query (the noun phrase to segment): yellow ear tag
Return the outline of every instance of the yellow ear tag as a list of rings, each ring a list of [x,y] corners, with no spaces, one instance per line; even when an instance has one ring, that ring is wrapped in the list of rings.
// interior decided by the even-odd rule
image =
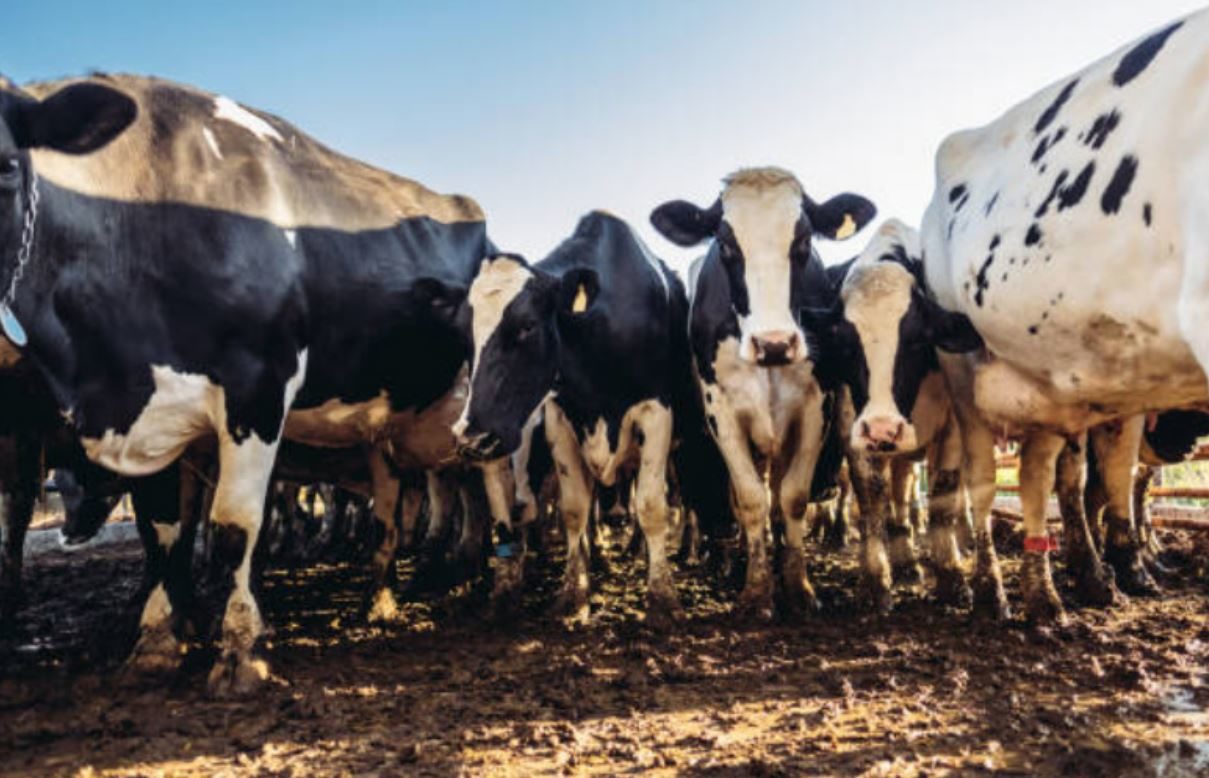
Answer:
[[[578,287],[577,292],[572,305],[572,313],[579,314],[585,312],[588,306],[588,295],[582,282]]]
[[[843,240],[852,236],[857,230],[857,226],[851,214],[846,213],[843,222],[835,234],[835,240]]]

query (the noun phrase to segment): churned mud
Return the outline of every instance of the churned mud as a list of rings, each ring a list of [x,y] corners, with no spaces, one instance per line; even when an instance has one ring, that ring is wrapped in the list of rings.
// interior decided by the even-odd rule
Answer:
[[[361,626],[356,620],[364,565],[328,563],[267,572],[261,607],[274,630],[266,650],[277,676],[266,690],[249,701],[215,702],[203,693],[209,652],[194,648],[179,677],[155,685],[131,685],[119,667],[136,619],[130,606],[141,573],[141,553],[131,534],[69,557],[50,547],[28,563],[29,605],[0,642],[0,769],[3,775],[518,775],[632,774],[679,775],[1209,775],[1209,538],[1173,532],[1164,534],[1175,571],[1162,598],[1131,601],[1107,610],[1072,610],[1069,629],[1032,633],[1018,619],[1003,625],[972,622],[967,614],[938,608],[921,590],[901,590],[894,615],[881,619],[863,612],[856,598],[856,556],[813,551],[811,572],[824,604],[823,613],[803,624],[737,625],[728,614],[734,593],[703,582],[695,569],[678,576],[690,620],[672,634],[653,635],[641,625],[642,564],[611,555],[607,571],[595,575],[592,623],[572,630],[541,617],[558,583],[553,564],[536,564],[524,609],[507,625],[486,622],[483,594],[470,587],[406,605],[399,623],[384,629]],[[1013,538],[1004,537],[1005,567],[1014,607],[1019,605]]]

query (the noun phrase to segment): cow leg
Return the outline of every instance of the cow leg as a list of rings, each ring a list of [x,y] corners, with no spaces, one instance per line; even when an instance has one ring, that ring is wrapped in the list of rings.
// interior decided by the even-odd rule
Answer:
[[[137,529],[144,546],[145,558],[143,589],[145,600],[139,625],[139,636],[125,667],[134,677],[157,676],[176,672],[182,657],[182,646],[178,638],[190,610],[192,594],[191,579],[187,569],[192,563],[192,532],[183,532],[187,522],[182,520],[181,465],[175,464],[154,475],[139,479],[130,484]]]
[[[447,546],[453,531],[454,517],[458,507],[458,496],[453,472],[449,470],[438,471],[432,470],[426,472],[426,487],[429,513],[427,530],[421,544],[413,578],[407,587],[410,594],[441,589],[448,583],[449,571],[446,562]]]
[[[424,500],[424,491],[417,482],[412,480],[402,485],[401,502],[399,510],[400,518],[400,530],[399,549],[409,551],[415,547],[418,523]]]
[[[954,405],[959,424],[963,469],[946,487],[957,490],[951,500],[962,511],[966,500],[960,499],[963,485],[968,495],[968,508],[974,524],[975,568],[972,580],[975,614],[1001,620],[1008,618],[1010,610],[1003,584],[1001,569],[994,546],[991,528],[991,512],[996,490],[996,473],[993,432],[969,405],[959,402]],[[929,526],[932,521],[933,500],[932,495],[936,488],[934,473],[929,473]]]
[[[218,696],[245,695],[255,690],[269,675],[266,661],[254,658],[253,651],[263,631],[263,623],[252,589],[252,559],[263,518],[263,507],[279,441],[265,442],[253,433],[240,442],[222,433],[219,445],[219,474],[213,501],[211,519],[214,529],[212,571],[222,592],[227,592],[225,612],[222,622],[221,654],[209,676],[208,682],[211,693]]]
[[[824,538],[824,542],[827,548],[834,550],[843,550],[846,546],[850,520],[850,505],[849,498],[852,487],[850,476],[846,469],[841,471],[839,479],[839,494],[830,510],[831,515]]]
[[[401,485],[386,459],[386,452],[376,446],[369,454],[368,458],[373,494],[374,550],[372,560],[371,586],[366,595],[364,608],[367,620],[371,623],[383,623],[392,621],[398,617],[398,606],[393,590],[397,580],[396,559],[399,541],[398,526],[395,519]]]
[[[23,573],[23,555],[25,539],[31,522],[35,501],[39,486],[40,466],[40,442],[22,435],[15,440],[16,474],[5,493],[0,515],[2,539],[0,546],[0,614],[0,626],[10,626],[24,600]]]
[[[893,510],[889,515],[887,526],[887,534],[889,541],[889,552],[894,580],[906,583],[914,583],[922,580],[922,573],[915,550],[913,532],[909,513],[915,485],[914,463],[908,459],[902,457],[891,460],[890,465],[892,504]]]
[[[673,420],[671,409],[652,401],[641,412],[636,422],[638,429],[635,438],[640,441],[640,463],[637,476],[637,517],[647,549],[648,579],[646,623],[656,628],[666,628],[683,619],[684,615],[675,586],[667,554],[669,504],[667,492],[669,456],[672,442]]]
[[[1143,562],[1152,574],[1163,575],[1171,572],[1158,558],[1163,549],[1154,528],[1148,502],[1147,495],[1158,468],[1153,466],[1139,463],[1135,469],[1135,476],[1133,494],[1134,515],[1143,549]]]
[[[459,493],[461,500],[461,524],[458,540],[454,548],[453,557],[455,565],[454,574],[454,584],[477,579],[487,566],[487,547],[491,523],[491,509],[484,482],[483,473],[476,469],[464,473]]]
[[[1143,563],[1142,546],[1133,517],[1133,469],[1137,459],[1145,422],[1144,415],[1097,426],[1090,434],[1108,501],[1105,507],[1105,542],[1104,559],[1115,569],[1118,586],[1125,592],[1134,595],[1152,595],[1158,593],[1159,588]]]
[[[1054,486],[1056,462],[1065,445],[1064,437],[1050,432],[1038,431],[1027,434],[1022,444],[1020,462],[1020,493],[1025,529],[1025,548],[1022,569],[1022,586],[1027,620],[1036,625],[1065,622],[1065,615],[1063,607],[1053,583],[1050,562],[1050,541],[1046,520],[1048,500]]]
[[[516,486],[510,461],[505,458],[480,465],[492,528],[494,554],[490,562],[493,575],[492,609],[497,618],[505,617],[518,610],[523,589],[525,557],[527,552],[525,530],[519,519],[515,496]]]
[[[1087,605],[1107,606],[1115,600],[1116,590],[1111,568],[1105,569],[1093,540],[1084,509],[1084,494],[1086,479],[1086,455],[1087,435],[1067,442],[1058,458],[1056,466],[1056,489],[1063,521],[1066,550],[1065,559],[1068,572],[1075,580],[1075,592],[1080,602]]]
[[[585,621],[588,615],[589,574],[588,521],[593,504],[592,481],[588,473],[574,432],[562,411],[554,402],[546,402],[546,431],[559,482],[559,507],[565,529],[567,556],[563,585],[554,607],[555,614],[576,621]]]
[[[885,517],[889,509],[889,499],[886,466],[885,460],[875,461],[860,452],[849,450],[848,461],[851,485],[860,512],[861,556],[862,568],[861,583],[864,593],[877,613],[886,614],[893,608],[892,571],[886,547]]]
[[[784,604],[789,615],[799,618],[818,609],[818,601],[808,577],[804,546],[813,479],[828,421],[824,416],[823,399],[821,395],[808,403],[801,418],[799,429],[798,446],[784,471],[777,493],[784,524],[784,542],[781,553],[781,574]]]
[[[964,608],[972,602],[973,593],[961,568],[957,529],[960,500],[962,450],[961,431],[951,424],[941,435],[935,457],[936,469],[930,475],[928,511],[929,516],[928,539],[936,577],[936,596],[941,603]]]

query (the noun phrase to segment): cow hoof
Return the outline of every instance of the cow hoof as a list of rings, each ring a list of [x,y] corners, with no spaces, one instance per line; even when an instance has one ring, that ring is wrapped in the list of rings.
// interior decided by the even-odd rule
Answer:
[[[1147,569],[1137,548],[1106,548],[1105,559],[1115,572],[1116,582],[1121,591],[1132,596],[1157,596],[1162,591]]]
[[[940,568],[936,572],[935,596],[940,604],[957,608],[969,608],[973,600],[973,593],[961,570],[954,568]]]
[[[385,624],[397,621],[401,614],[395,597],[391,589],[384,587],[371,594],[365,612],[365,621],[370,624]]]
[[[249,697],[263,687],[269,676],[268,662],[231,652],[226,652],[216,663],[208,677],[208,690],[211,697],[218,699],[239,699]]]
[[[1053,583],[1049,562],[1048,552],[1025,552],[1021,573],[1021,583],[1025,604],[1025,616],[1029,624],[1034,627],[1052,626],[1064,626],[1066,622],[1066,613]]]
[[[183,654],[183,646],[168,627],[154,629],[144,629],[124,665],[121,680],[126,683],[138,683],[148,679],[157,679],[175,674],[180,666]]]
[[[552,617],[570,624],[584,624],[588,622],[590,614],[587,593],[583,592],[564,589],[555,600],[550,611]]]
[[[866,575],[862,575],[860,584],[861,600],[873,611],[880,616],[888,615],[893,609],[894,597],[890,585],[883,578]]]
[[[893,580],[896,584],[911,585],[920,583],[923,579],[923,572],[921,567],[917,561],[913,560],[895,564],[892,569]]]
[[[675,597],[669,598],[665,596],[654,597],[648,596],[646,607],[645,624],[653,630],[659,632],[667,632],[684,623],[686,619],[685,612]]]
[[[1007,621],[1011,616],[1011,610],[1001,578],[990,575],[976,576],[973,582],[974,601],[973,606],[973,613],[976,617],[998,622]]]
[[[1115,584],[1112,568],[1106,565],[1097,564],[1093,562],[1088,562],[1081,565],[1078,569],[1074,591],[1076,598],[1080,604],[1095,607],[1105,607],[1113,605],[1116,601],[1120,593]]]
[[[735,608],[735,615],[740,623],[750,623],[765,624],[772,621],[774,616],[774,606],[772,592],[766,588],[754,589],[748,587],[741,593]]]

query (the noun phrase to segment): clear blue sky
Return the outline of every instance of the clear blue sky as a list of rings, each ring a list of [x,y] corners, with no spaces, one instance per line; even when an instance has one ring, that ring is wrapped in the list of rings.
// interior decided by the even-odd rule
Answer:
[[[5,4],[0,72],[20,81],[76,74],[95,69],[153,74],[190,83],[281,115],[332,147],[443,190],[471,194],[485,207],[496,243],[538,259],[571,230],[580,213],[600,206],[639,224],[654,251],[681,267],[691,254],[674,249],[646,226],[650,208],[675,196],[711,203],[722,175],[741,165],[776,163],[794,170],[816,199],[843,190],[859,191],[877,201],[882,214],[917,223],[931,191],[933,151],[947,132],[991,120],[1015,102],[1198,4],[1187,0],[1016,0],[1009,3],[962,0],[731,1],[696,0],[345,2],[66,2],[27,0]],[[831,261],[857,252],[862,237],[824,252]]]

